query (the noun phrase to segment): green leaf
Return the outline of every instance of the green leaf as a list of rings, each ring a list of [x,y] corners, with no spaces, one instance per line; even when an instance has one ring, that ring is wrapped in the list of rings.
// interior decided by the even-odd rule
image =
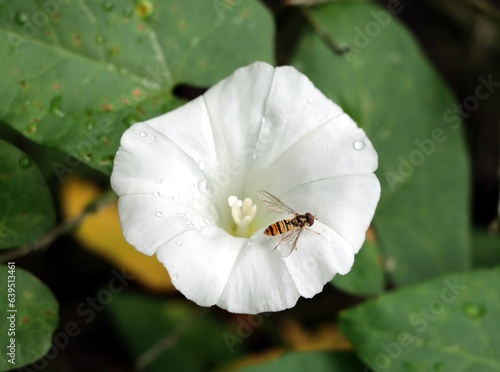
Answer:
[[[42,234],[53,225],[55,218],[55,212],[50,193],[43,177],[33,161],[24,153],[7,142],[0,140],[0,192],[0,244],[0,248],[9,248],[16,247],[30,242]]]
[[[495,266],[500,265],[500,236],[498,233],[494,233],[481,230],[474,231],[472,236],[473,244],[473,259],[475,267],[491,267]]]
[[[363,371],[364,366],[353,353],[346,352],[326,351],[314,351],[312,352],[298,352],[288,353],[271,361],[257,365],[248,366],[239,370],[243,372],[272,372],[276,371],[299,372],[313,371],[316,372],[326,372]]]
[[[51,291],[33,275],[15,266],[16,265],[9,262],[8,266],[0,265],[0,307],[2,314],[0,345],[2,351],[0,355],[0,370],[4,371],[29,364],[37,360],[47,353],[52,343],[52,335],[58,325],[58,303]]]
[[[468,184],[469,170],[465,148],[460,129],[461,119],[453,110],[454,104],[450,92],[422,54],[413,38],[394,16],[385,10],[367,3],[324,4],[310,11],[310,18],[329,38],[327,42],[312,32],[307,32],[301,41],[294,59],[294,65],[310,77],[319,88],[336,102],[364,128],[379,155],[379,168],[377,172],[382,188],[381,198],[374,220],[377,237],[389,267],[392,281],[397,285],[414,283],[447,271],[465,269],[470,265],[468,205]],[[343,55],[336,54],[328,47],[328,43],[351,47],[351,52]]]
[[[229,334],[229,329],[210,317],[206,308],[200,308],[194,305],[179,302],[159,300],[140,295],[123,293],[115,296],[108,308],[110,315],[129,347],[136,360],[145,355],[148,362],[143,365],[149,371],[202,371],[215,364],[226,362],[239,355],[236,348],[230,349],[223,335]],[[197,354],[193,359],[193,352]]]
[[[0,0],[0,67],[3,72],[3,83],[0,87],[0,118],[32,140],[59,149],[75,157],[53,166],[59,177],[70,172],[82,161],[108,174],[123,131],[132,124],[165,113],[184,102],[173,95],[173,88],[180,83],[202,86],[211,85],[240,67],[256,60],[272,61],[273,24],[269,13],[257,0],[184,2],[171,0],[152,2],[148,0],[104,1],[95,0],[43,2],[28,1],[14,2]]]
[[[373,242],[365,241],[364,245],[355,258],[354,264],[351,271],[345,275],[336,275],[333,280],[332,284],[343,291],[357,295],[366,296],[380,294],[384,289],[384,272],[381,263],[381,258],[378,247]]]
[[[390,294],[381,295],[376,301],[371,301],[341,313],[339,327],[353,345],[360,357],[376,371],[500,371],[499,347],[500,343],[500,297],[497,285],[500,281],[500,268],[488,270],[480,270],[468,273],[448,274],[414,286],[400,289]]]

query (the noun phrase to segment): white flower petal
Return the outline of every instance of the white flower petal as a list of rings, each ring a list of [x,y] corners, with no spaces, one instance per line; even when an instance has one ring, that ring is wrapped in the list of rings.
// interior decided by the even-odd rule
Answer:
[[[254,234],[247,244],[241,250],[217,305],[232,312],[254,314],[262,312],[277,311],[292,307],[297,303],[299,292],[291,275],[283,259],[273,250],[274,244],[263,235],[262,229]]]
[[[172,240],[176,239],[180,239],[181,235],[192,230],[200,230],[213,223],[195,209],[182,204],[175,203],[168,199],[161,197],[156,197],[152,194],[131,194],[120,197],[118,202],[120,221],[125,239],[139,251],[148,255],[152,255],[160,247]]]
[[[254,177],[265,181],[259,186],[271,192],[283,192],[301,184],[323,179],[345,175],[362,174],[370,174],[378,167],[378,157],[371,143],[367,138],[363,130],[356,127],[355,123],[345,113],[311,131],[303,137],[299,139],[278,158],[263,171],[264,175]],[[362,143],[363,148],[359,150],[355,148],[355,143]]]
[[[380,183],[374,174],[340,176],[306,184],[296,187],[283,195],[283,199],[290,203],[290,206],[296,208],[299,213],[309,212],[316,216],[318,220],[341,235],[351,246],[356,253],[359,251],[365,239],[365,235],[374,214],[380,195]]]
[[[158,260],[163,263],[168,270],[174,286],[179,290],[189,299],[202,306],[211,306],[217,303],[225,287],[241,248],[246,244],[246,239],[232,237],[220,228],[212,226],[202,230],[201,232],[191,231],[186,232],[178,239],[173,240],[159,248],[157,254]]]
[[[350,271],[354,261],[354,251],[350,244],[341,236],[327,226],[317,221],[309,228],[313,231],[303,230],[299,239],[296,249],[284,260],[288,268],[299,291],[301,296],[309,298],[320,292],[325,284],[330,281],[336,273],[345,274]]]

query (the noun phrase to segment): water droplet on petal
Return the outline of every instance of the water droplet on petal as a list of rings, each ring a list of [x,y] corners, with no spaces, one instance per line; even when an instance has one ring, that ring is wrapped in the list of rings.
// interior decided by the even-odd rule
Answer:
[[[140,132],[140,136],[144,138],[148,135],[147,134],[146,132]]]
[[[190,226],[190,225],[186,223],[187,224],[182,225],[186,228],[189,228]]]
[[[206,167],[206,163],[203,161],[199,161],[198,165],[199,165],[200,170],[204,170]]]
[[[151,136],[150,139],[151,141],[155,141],[156,139],[156,137],[155,136]]]
[[[486,312],[486,311],[485,307],[479,304],[470,302],[468,302],[464,304],[462,309],[466,316],[467,316],[472,319],[476,319],[482,317]]]
[[[312,98],[308,98],[307,102],[310,104],[313,104],[314,103],[314,99]]]
[[[266,123],[266,119],[264,116],[261,120],[262,124],[265,124]]]
[[[198,183],[198,190],[201,194],[205,194],[208,188],[208,184],[206,179],[201,179]]]
[[[153,195],[155,197],[159,197],[160,195],[160,193],[158,192],[154,192]]]
[[[157,179],[156,183],[157,181],[157,184],[161,184],[162,182],[162,180],[161,179]]]
[[[323,150],[326,151],[328,150],[328,147],[324,147]]]
[[[361,140],[356,140],[358,141],[355,141],[353,145],[356,150],[360,150],[364,149],[366,145],[365,146],[365,142]]]
[[[203,142],[202,146],[205,148],[206,148],[208,144],[206,143],[208,142]]]
[[[156,216],[158,217],[162,217],[163,215],[163,213],[161,212],[156,212]]]
[[[31,165],[31,161],[25,156],[23,156],[19,161],[19,165],[20,167],[25,169],[29,167]]]
[[[177,274],[173,274],[172,279],[172,281],[176,281],[178,279],[178,275]]]
[[[276,86],[276,90],[281,90],[281,87],[280,86]]]
[[[204,217],[203,222],[208,225],[210,223],[210,219],[206,218],[205,219]]]
[[[192,223],[194,228],[195,228],[195,231],[200,232],[201,232],[202,229],[200,224],[196,222],[194,222]]]
[[[178,246],[182,246],[182,242],[181,241],[177,241],[176,244]]]

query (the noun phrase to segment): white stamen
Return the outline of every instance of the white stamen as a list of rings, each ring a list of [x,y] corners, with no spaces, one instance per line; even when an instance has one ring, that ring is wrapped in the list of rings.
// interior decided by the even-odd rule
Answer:
[[[257,209],[257,205],[253,203],[252,198],[245,198],[243,201],[232,195],[228,197],[228,204],[231,208],[231,212],[232,216],[237,228],[236,235],[241,236],[247,236],[249,233],[248,228],[251,223],[256,215]]]

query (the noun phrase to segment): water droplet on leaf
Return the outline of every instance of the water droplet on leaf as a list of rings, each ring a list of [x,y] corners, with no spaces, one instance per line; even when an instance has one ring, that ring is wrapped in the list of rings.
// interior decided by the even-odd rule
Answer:
[[[20,167],[25,169],[29,167],[31,165],[31,161],[25,156],[23,156],[19,161],[19,163]]]
[[[61,96],[55,96],[51,101],[49,111],[53,114],[61,118],[65,116],[65,114],[60,108],[63,97]]]
[[[24,13],[20,12],[17,12],[15,16],[15,21],[19,26],[23,26],[28,20],[28,16]]]
[[[108,1],[107,1],[102,4],[102,8],[103,10],[108,12],[112,10],[114,8],[114,4],[112,2]]]
[[[479,304],[470,302],[465,302],[462,308],[462,309],[466,316],[467,316],[472,319],[476,319],[482,317],[486,312],[486,311],[485,307]]]
[[[365,146],[365,142],[361,140],[356,140],[358,141],[355,141],[353,145],[356,150],[360,150],[364,149],[366,145]]]
[[[97,34],[94,39],[96,43],[101,45],[104,44],[105,40],[103,36],[101,34]]]

